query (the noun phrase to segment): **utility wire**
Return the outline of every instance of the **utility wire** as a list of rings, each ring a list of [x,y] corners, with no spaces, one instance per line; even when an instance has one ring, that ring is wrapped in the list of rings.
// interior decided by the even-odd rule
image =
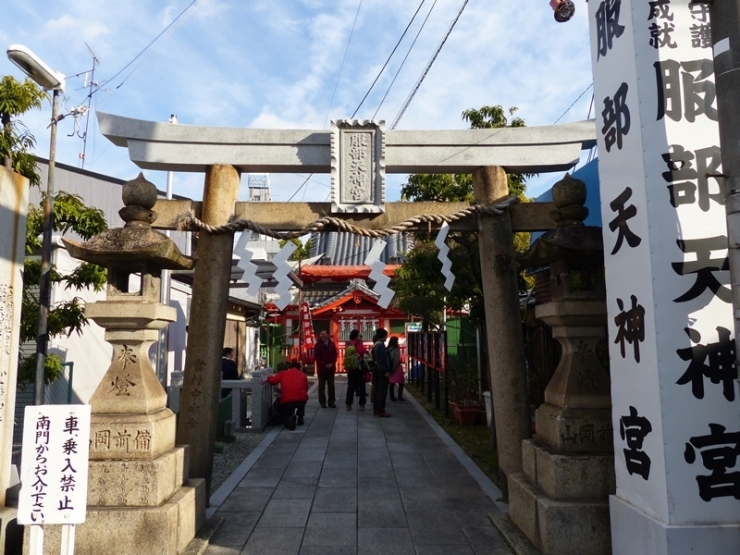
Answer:
[[[432,66],[438,55],[463,12],[469,0],[464,0],[464,1],[458,13],[434,54],[428,63],[402,107],[389,129],[395,129],[399,122]]]
[[[404,31],[383,66],[378,73],[370,87],[351,116],[350,119],[354,118],[357,113],[372,90],[402,41],[419,12],[425,0],[422,0]]]
[[[348,39],[346,48],[344,53],[335,85],[324,122],[325,127],[330,113],[341,76],[346,59],[349,48],[352,40],[358,17],[362,4],[362,0],[360,0],[354,19],[351,31]]]
[[[573,107],[586,93],[593,85],[593,81],[573,102],[565,111],[559,118],[557,118],[553,124],[557,124]]]
[[[355,116],[370,93],[385,68],[406,34],[425,1],[426,0],[422,0],[413,16],[384,65],[350,118],[351,120]],[[304,188],[313,174],[310,174],[306,179],[291,196],[289,200],[294,198],[302,188]],[[350,36],[350,42],[352,37],[359,12],[362,4],[362,0],[360,0]],[[349,40],[342,63],[342,67],[343,67],[349,46]],[[339,76],[332,97],[332,103],[339,81]]]
[[[116,78],[135,62],[139,58],[151,47],[195,4],[199,0],[192,0],[192,2],[163,30],[140,52],[133,59],[114,75],[103,83],[94,91],[90,93],[91,95],[98,90],[102,88]],[[120,88],[133,72],[133,71],[115,88],[116,89]],[[138,65],[134,70],[138,68]]]
[[[374,120],[387,97],[399,74],[417,41],[431,14],[438,0],[435,0],[418,31],[404,58],[399,66],[378,107],[373,115]]]

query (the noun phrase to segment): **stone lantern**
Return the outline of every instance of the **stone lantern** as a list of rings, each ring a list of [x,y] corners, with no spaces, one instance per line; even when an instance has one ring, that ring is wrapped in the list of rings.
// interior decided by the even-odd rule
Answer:
[[[151,210],[157,199],[156,187],[141,175],[124,184],[122,194],[125,207],[119,213],[126,227],[107,230],[82,244],[64,239],[67,250],[76,258],[108,268],[107,299],[86,305],[86,315],[105,329],[105,338],[113,347],[112,363],[90,400],[92,411],[87,521],[77,529],[77,553],[182,553],[205,519],[205,484],[203,479],[188,479],[187,446],[175,446],[176,416],[166,405],[166,393],[157,378],[148,356],[149,346],[158,340],[160,330],[176,319],[176,308],[160,304],[160,283],[162,269],[191,269],[196,261],[182,255],[172,240],[150,227],[157,214]],[[115,550],[111,550],[110,541],[115,541]]]
[[[536,410],[536,437],[522,443],[523,472],[510,479],[510,517],[544,554],[610,554],[610,533],[608,497],[615,489],[609,376],[601,361],[599,350],[606,356],[607,315],[601,229],[582,224],[587,215],[585,183],[566,175],[553,189],[553,216],[558,228],[543,234],[519,260],[521,267],[550,267],[551,301],[535,306],[535,316],[551,327],[553,336],[562,346],[561,359],[545,391],[545,402]]]

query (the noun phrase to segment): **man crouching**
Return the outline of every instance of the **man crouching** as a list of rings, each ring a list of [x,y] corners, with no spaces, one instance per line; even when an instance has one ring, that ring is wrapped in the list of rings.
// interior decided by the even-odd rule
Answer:
[[[308,399],[308,389],[309,387],[307,377],[301,370],[301,366],[299,362],[291,362],[286,370],[281,371],[267,378],[268,383],[272,385],[280,384],[280,415],[286,425],[290,430],[294,430],[297,425],[304,425],[305,406]]]

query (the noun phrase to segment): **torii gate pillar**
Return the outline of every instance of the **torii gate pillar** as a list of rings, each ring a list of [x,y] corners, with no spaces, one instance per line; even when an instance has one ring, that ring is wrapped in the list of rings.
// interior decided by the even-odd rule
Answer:
[[[510,216],[508,212],[496,217],[481,216],[479,239],[480,260],[487,331],[487,339],[492,397],[497,439],[499,471],[502,475],[501,485],[504,497],[508,498],[507,476],[522,471],[522,440],[531,438],[531,430],[525,366],[524,341],[520,323],[521,319],[519,303],[518,273],[513,242],[513,234]],[[473,174],[473,181],[475,200],[481,204],[492,204],[509,196],[506,173],[500,166],[478,168]]]
[[[190,326],[197,326],[198,341],[187,341],[184,382],[180,407],[187,407],[178,422],[177,435],[177,445],[190,445],[190,473],[193,477],[205,479],[209,497],[213,463],[212,455],[215,442],[215,431],[211,415],[217,414],[221,376],[220,367],[213,367],[213,361],[220,361],[223,346],[231,267],[231,257],[234,233],[201,233],[199,237],[198,260],[194,274],[192,301],[189,318]],[[215,165],[207,167],[204,188],[202,211],[202,221],[210,225],[218,226],[228,223],[237,200],[240,181],[240,173],[231,165]]]

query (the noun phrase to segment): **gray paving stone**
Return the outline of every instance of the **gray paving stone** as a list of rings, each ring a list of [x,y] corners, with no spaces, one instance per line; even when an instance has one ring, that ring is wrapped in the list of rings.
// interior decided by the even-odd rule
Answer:
[[[309,477],[318,479],[321,474],[324,463],[320,460],[316,461],[297,461],[293,460],[284,471],[283,478],[284,480],[293,481],[291,480],[297,477]]]
[[[469,545],[445,545],[443,546],[416,546],[416,555],[477,555]]]
[[[360,528],[358,531],[358,555],[410,555],[414,553],[414,548],[409,530],[405,528],[377,527],[375,528]]]
[[[297,555],[301,546],[301,542],[303,535],[303,528],[255,528],[246,544],[241,552],[241,555]]]
[[[332,487],[355,488],[357,487],[357,472],[356,468],[330,468],[324,467],[319,480],[319,487]]]
[[[251,487],[240,484],[232,493],[221,506],[218,512],[243,512],[262,511],[275,491],[274,488]]]
[[[398,453],[402,453],[413,454],[421,456],[421,453],[414,443],[413,437],[403,441],[388,441],[387,444],[388,449],[391,454]]]
[[[388,459],[366,460],[358,460],[358,475],[361,477],[368,477],[385,478],[392,479],[395,483],[395,476],[393,472],[393,467],[389,457]]]
[[[430,488],[423,486],[410,486],[406,487],[400,487],[401,498],[406,512],[425,511],[444,511],[449,512],[450,510],[444,497],[437,488]]]
[[[266,468],[262,469],[251,469],[240,484],[246,487],[276,487],[284,471],[282,468]]]
[[[437,487],[439,484],[439,479],[435,478],[430,472],[421,468],[407,467],[394,467],[395,477],[399,487],[411,487],[416,486]]]
[[[260,469],[273,468],[271,469],[280,468],[286,468],[290,462],[293,454],[273,453],[264,453],[252,468],[255,470]]]
[[[401,527],[407,527],[406,517],[401,501],[398,497],[378,498],[366,498],[361,495],[358,501],[358,528]]]
[[[292,482],[283,479],[275,490],[272,499],[313,499],[317,488],[316,483],[308,484]]]
[[[446,514],[435,512],[410,512],[406,514],[409,529],[411,532],[413,541],[416,546],[425,545],[439,546],[442,545],[464,545],[468,543],[465,535],[455,519]]]
[[[329,437],[310,437],[306,436],[300,443],[300,449],[324,449],[328,446],[329,442]]]
[[[304,535],[302,546],[320,546],[324,547],[335,546],[346,546],[353,547],[357,545],[357,515],[349,513],[317,513],[311,513]]]
[[[304,449],[299,447],[293,455],[292,462],[315,461],[323,461],[326,453],[326,448],[308,448]]]
[[[328,452],[324,461],[324,468],[346,468],[357,469],[358,462],[357,461],[357,453],[348,453],[332,452],[330,446],[330,451]]]
[[[312,502],[312,499],[271,499],[262,514],[256,526],[258,528],[291,528],[298,527],[302,529],[305,528]]]
[[[317,489],[312,506],[312,512],[326,512],[357,513],[357,490],[354,488],[331,488],[321,488]]]
[[[357,546],[303,546],[298,555],[357,555]]]
[[[394,468],[404,468],[423,469],[426,473],[427,468],[425,463],[421,457],[412,453],[395,453],[391,452],[390,455],[391,461]]]
[[[225,546],[238,546],[241,548],[246,542],[261,514],[261,511],[241,512],[226,512],[220,511],[218,514],[224,519],[214,534],[210,539],[210,545]]]

